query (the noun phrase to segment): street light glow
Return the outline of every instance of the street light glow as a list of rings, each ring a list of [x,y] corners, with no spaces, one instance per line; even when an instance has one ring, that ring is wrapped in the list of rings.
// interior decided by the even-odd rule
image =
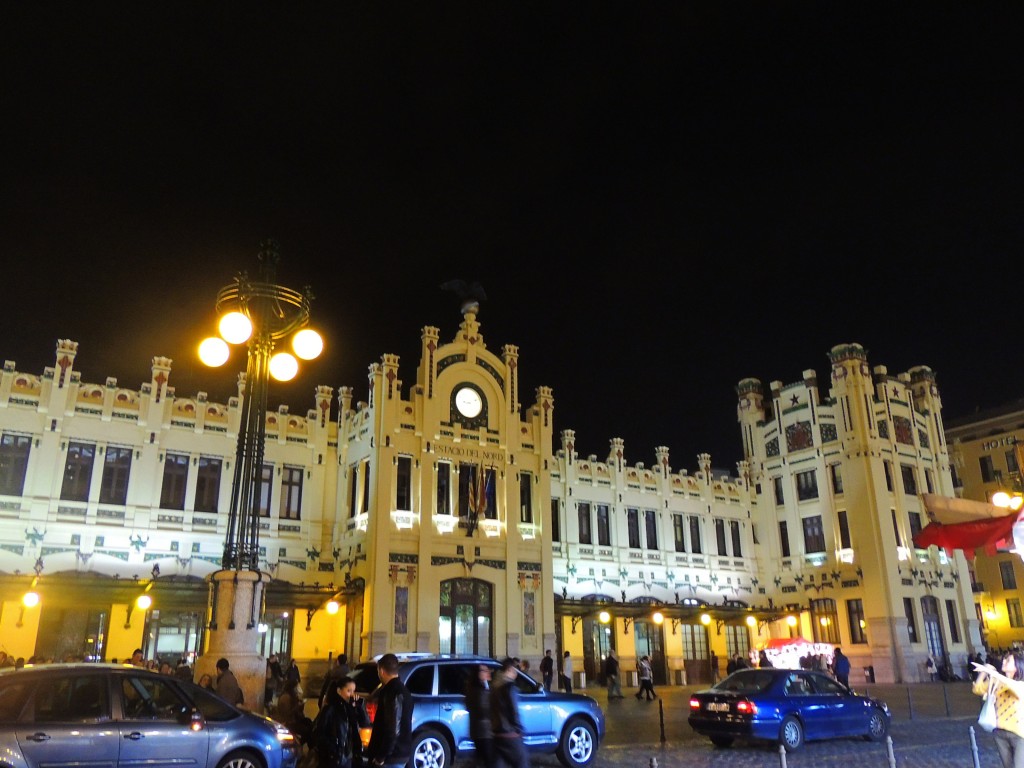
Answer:
[[[271,375],[275,380],[282,381],[289,381],[297,375],[298,371],[298,362],[294,356],[286,352],[281,352],[272,356],[269,363],[269,370]]]
[[[40,601],[40,597],[37,592],[29,591],[24,594],[22,600],[23,607],[32,608],[38,605]]]
[[[229,346],[223,339],[215,337],[209,337],[201,342],[198,349],[199,358],[206,365],[210,367],[219,367],[225,363],[229,358],[230,350]]]
[[[317,358],[323,350],[324,344],[323,340],[319,333],[311,329],[304,329],[297,332],[292,339],[292,348],[298,358],[305,360],[311,360]]]
[[[248,317],[242,313],[237,311],[233,311],[224,315],[219,322],[218,329],[223,339],[232,344],[241,344],[247,341],[251,337],[253,330],[252,324]]]
[[[152,605],[153,600],[148,594],[144,594],[139,596],[136,600],[136,607],[139,609],[144,611],[149,609]]]

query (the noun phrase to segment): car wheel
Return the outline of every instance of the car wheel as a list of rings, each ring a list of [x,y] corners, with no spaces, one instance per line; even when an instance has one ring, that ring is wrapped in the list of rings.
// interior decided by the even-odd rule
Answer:
[[[788,716],[783,721],[780,730],[779,743],[785,747],[788,752],[794,751],[800,748],[804,742],[804,731],[801,723],[795,716]]]
[[[573,718],[567,724],[563,730],[556,755],[560,762],[568,768],[581,768],[590,764],[596,753],[597,744],[594,728],[587,722],[579,718]]]
[[[264,764],[259,756],[253,752],[243,750],[231,753],[224,758],[218,765],[218,768],[263,768]]]
[[[883,712],[877,709],[873,710],[868,722],[868,731],[866,738],[873,741],[880,741],[884,740],[888,732],[888,721]]]
[[[434,730],[427,729],[414,734],[412,756],[410,763],[411,768],[451,768],[451,749],[447,740],[442,734]]]
[[[734,741],[734,737],[722,736],[711,736],[710,739],[713,745],[717,747],[724,748],[730,747]]]

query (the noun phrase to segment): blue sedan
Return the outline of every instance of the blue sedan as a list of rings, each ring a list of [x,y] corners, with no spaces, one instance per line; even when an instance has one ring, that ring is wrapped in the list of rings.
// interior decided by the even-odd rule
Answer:
[[[840,737],[862,736],[872,740],[883,740],[889,731],[890,711],[884,702],[854,692],[827,675],[811,671],[764,668],[737,671],[709,689],[691,695],[688,723],[699,734],[708,736],[717,747],[728,747],[738,738],[774,741],[791,751],[801,748],[804,741]]]

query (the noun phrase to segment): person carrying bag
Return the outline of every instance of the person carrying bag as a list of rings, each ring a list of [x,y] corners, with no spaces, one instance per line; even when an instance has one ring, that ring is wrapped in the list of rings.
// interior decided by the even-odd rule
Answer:
[[[990,665],[973,664],[978,673],[972,688],[973,693],[985,697],[979,717],[979,727],[992,731],[1003,768],[1022,768],[1024,764],[1024,689],[1024,651],[1016,649],[1007,653],[1003,659],[1001,672]],[[995,722],[992,726],[993,715]]]

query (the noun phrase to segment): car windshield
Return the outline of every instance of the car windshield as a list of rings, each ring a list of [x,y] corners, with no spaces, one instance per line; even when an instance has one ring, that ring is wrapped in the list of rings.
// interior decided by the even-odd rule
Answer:
[[[765,691],[772,683],[775,677],[774,673],[769,670],[744,670],[732,674],[713,686],[711,690],[747,693],[753,693]]]

